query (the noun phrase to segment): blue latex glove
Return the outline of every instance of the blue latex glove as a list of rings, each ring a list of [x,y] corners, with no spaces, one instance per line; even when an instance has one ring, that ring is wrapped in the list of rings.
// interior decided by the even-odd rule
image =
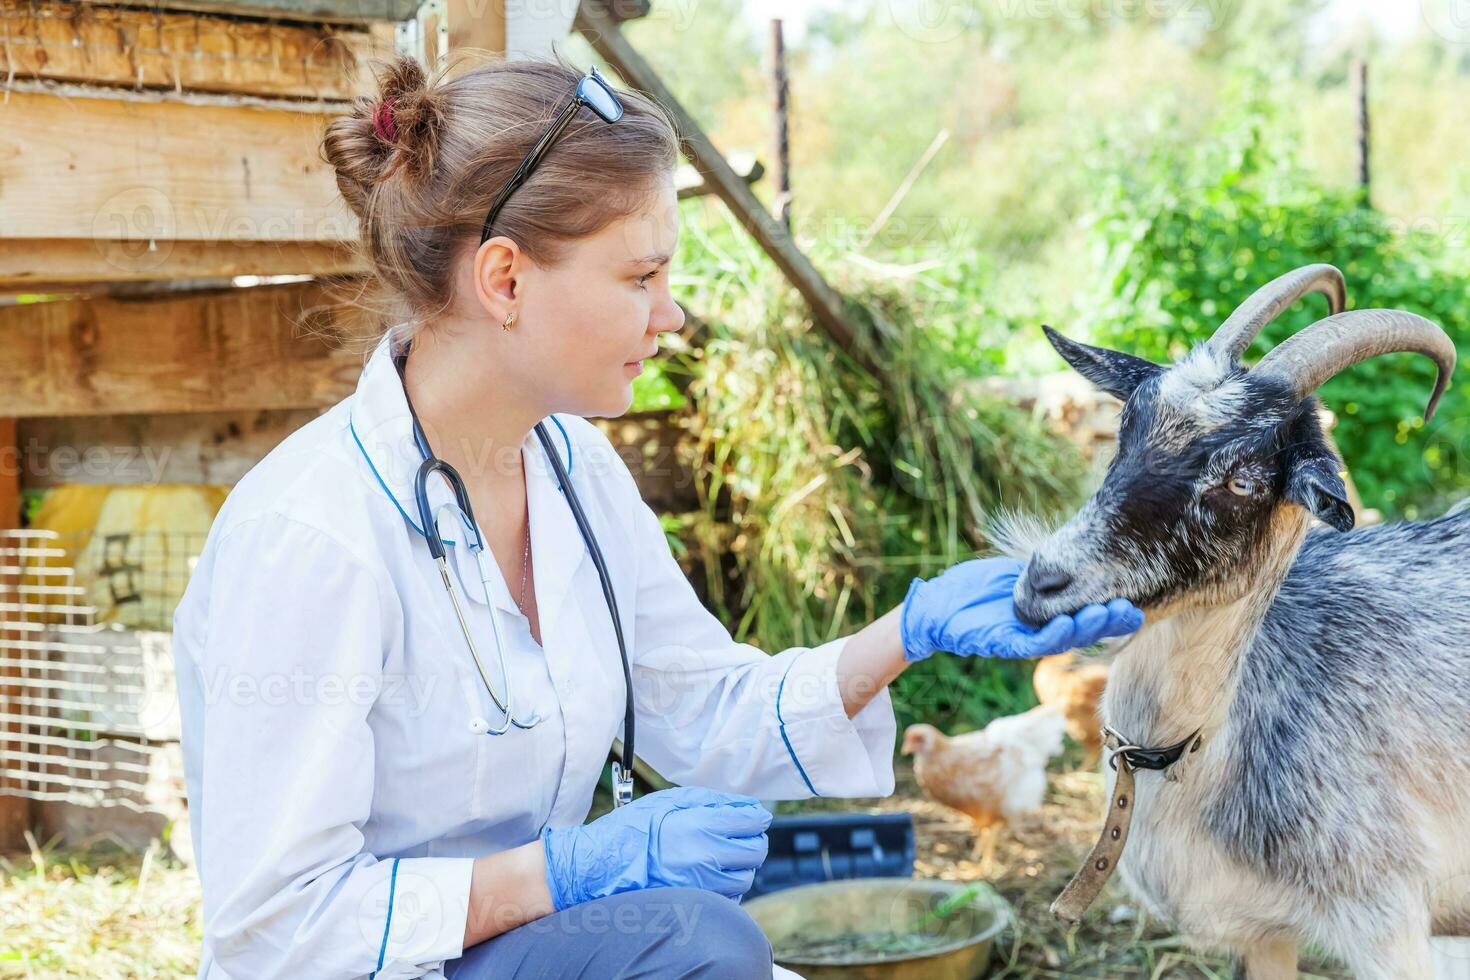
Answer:
[[[768,844],[765,832],[773,817],[755,798],[694,787],[680,787],[647,794],[585,825],[559,828],[547,827],[542,831],[548,887],[557,911],[594,899],[636,889],[664,886],[696,887],[737,899],[751,887],[755,871],[766,858]]]
[[[1016,616],[1012,594],[1025,564],[1010,558],[986,558],[957,563],[931,580],[914,579],[902,605],[901,635],[907,661],[923,660],[936,651],[1000,658],[1035,658],[1093,644],[1104,638],[1132,633],[1142,625],[1144,614],[1124,598],[1115,598],[1105,605],[1089,604],[1073,614],[1060,614],[1038,630],[1021,623]]]

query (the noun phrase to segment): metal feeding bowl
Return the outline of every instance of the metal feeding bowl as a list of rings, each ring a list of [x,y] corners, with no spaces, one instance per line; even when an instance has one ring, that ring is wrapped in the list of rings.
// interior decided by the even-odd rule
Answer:
[[[746,901],[742,905],[764,931],[773,948],[776,962],[809,980],[970,980],[982,976],[990,964],[992,940],[1010,922],[1010,907],[986,885],[922,879],[870,878],[833,881],[794,887]]]

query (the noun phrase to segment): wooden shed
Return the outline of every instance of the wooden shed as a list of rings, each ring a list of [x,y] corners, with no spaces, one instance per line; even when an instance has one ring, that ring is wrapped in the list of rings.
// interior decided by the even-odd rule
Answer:
[[[508,21],[503,0],[124,0],[120,3],[0,0],[0,340],[0,669],[0,846],[17,847],[24,831],[157,830],[157,815],[178,816],[177,733],[167,629],[200,538],[164,527],[97,526],[72,543],[52,530],[21,530],[23,500],[42,490],[66,488],[73,505],[56,519],[93,525],[119,497],[145,498],[181,488],[228,488],[285,435],[353,390],[362,355],[337,341],[362,326],[335,298],[359,274],[350,247],[358,231],[318,150],[324,124],[369,86],[368,60],[404,49],[433,64],[452,48],[536,53],[567,34],[574,9],[518,7]]]
[[[156,494],[182,492],[186,511],[231,485],[287,434],[352,392],[362,365],[361,349],[341,342],[362,333],[359,315],[338,300],[362,274],[350,248],[358,230],[318,149],[325,123],[370,86],[369,60],[402,50],[434,67],[453,50],[462,69],[482,57],[542,55],[574,29],[587,37],[605,65],[672,111],[692,165],[680,175],[680,194],[713,193],[726,203],[811,305],[816,321],[849,348],[853,340],[837,297],[749,190],[761,165],[731,166],[621,35],[619,23],[648,12],[640,0],[585,0],[578,4],[523,5],[497,0],[0,0],[0,498],[0,848],[19,846],[25,829],[87,830],[102,809],[169,815],[182,801],[168,639],[172,606],[187,579],[202,529],[146,528]],[[655,468],[666,485],[670,426],[662,419],[624,418],[613,429],[614,440],[664,455]],[[25,500],[50,493],[43,528],[22,528]],[[645,497],[666,504],[667,486],[644,483]],[[57,527],[80,528],[81,539],[69,543]]]

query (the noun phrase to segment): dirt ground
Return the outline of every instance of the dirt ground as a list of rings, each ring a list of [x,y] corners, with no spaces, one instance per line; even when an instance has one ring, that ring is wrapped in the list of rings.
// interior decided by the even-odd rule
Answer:
[[[199,890],[193,870],[163,859],[157,846],[147,854],[54,851],[42,842],[29,854],[0,858],[0,978],[171,978],[192,975],[197,963]],[[1102,777],[1084,766],[1075,748],[1054,763],[1046,804],[1012,833],[1000,836],[989,882],[1014,908],[1014,925],[998,940],[992,978],[1087,978],[1168,980],[1229,980],[1233,971],[1224,958],[1195,955],[1163,925],[1139,914],[1118,885],[1112,883],[1077,928],[1065,928],[1050,915],[1048,907],[1093,842],[1102,808]],[[824,810],[907,811],[913,815],[916,832],[916,876],[967,882],[981,880],[979,863],[971,857],[974,837],[965,817],[922,798],[906,760],[899,763],[897,792],[892,798],[872,800],[818,800],[778,806],[778,813]],[[1344,973],[1304,956],[1301,977],[1346,980]]]
[[[1086,978],[1167,980],[1229,980],[1234,972],[1227,958],[1195,954],[1161,922],[1153,921],[1130,901],[1121,884],[1113,880],[1079,925],[1070,928],[1054,919],[1049,908],[1096,839],[1103,810],[1103,785],[1100,772],[1087,769],[1079,750],[1070,746],[1067,754],[1054,761],[1047,799],[1042,809],[1028,817],[1013,833],[1000,835],[989,879],[982,878],[979,860],[972,857],[974,837],[967,817],[922,797],[906,759],[898,763],[895,796],[884,799],[781,804],[778,813],[820,810],[907,811],[913,815],[916,839],[915,876],[966,882],[986,880],[1013,906],[1015,925],[1003,935],[995,950],[993,978]],[[1302,979],[1347,980],[1341,968],[1307,953],[1300,962]]]

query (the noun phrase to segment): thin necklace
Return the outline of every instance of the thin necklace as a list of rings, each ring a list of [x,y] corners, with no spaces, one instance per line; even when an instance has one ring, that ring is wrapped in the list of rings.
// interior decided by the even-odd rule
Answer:
[[[523,615],[525,614],[525,591],[526,587],[530,548],[529,531],[529,518],[526,525],[525,544],[523,555],[523,564],[518,605]]]

